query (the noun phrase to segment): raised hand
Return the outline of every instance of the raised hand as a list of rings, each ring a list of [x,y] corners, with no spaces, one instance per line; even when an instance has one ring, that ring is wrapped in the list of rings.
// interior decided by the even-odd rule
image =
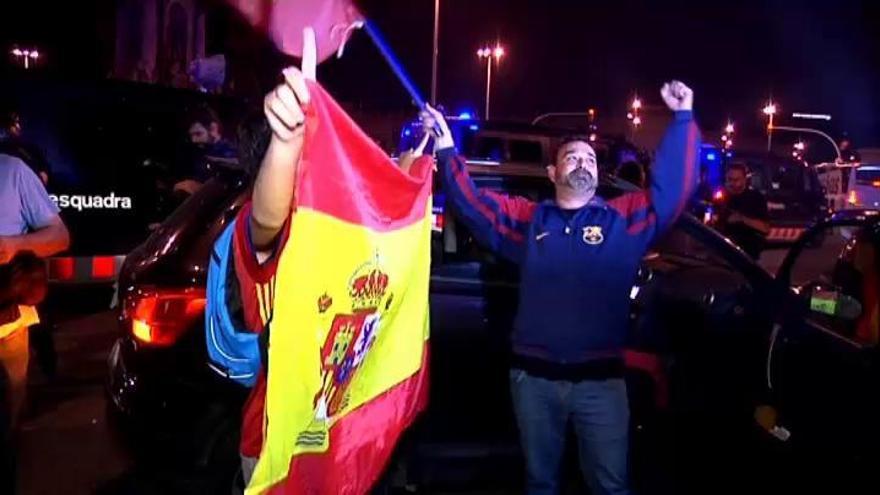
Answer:
[[[283,70],[284,82],[277,87],[264,98],[264,112],[275,137],[284,142],[302,138],[305,115],[303,108],[309,101],[309,95],[305,80],[315,80],[316,68],[316,53],[315,34],[312,28],[307,27],[303,30],[304,44],[302,63],[302,70],[292,67]]]
[[[438,111],[429,105],[426,105],[426,108],[420,114],[421,121],[424,129],[432,134],[435,140],[435,150],[451,148],[455,146],[451,131],[443,115]],[[435,128],[439,127],[440,135],[437,135]]]
[[[664,101],[672,111],[691,111],[693,108],[693,91],[682,82],[674,80],[663,85],[660,92]]]

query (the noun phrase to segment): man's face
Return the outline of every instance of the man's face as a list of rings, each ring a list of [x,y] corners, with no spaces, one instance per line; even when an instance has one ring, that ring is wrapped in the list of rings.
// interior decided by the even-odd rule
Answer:
[[[219,140],[219,126],[215,123],[210,124],[210,128],[206,128],[202,123],[193,123],[188,130],[189,137],[192,144],[199,146],[206,146],[215,143]]]
[[[729,193],[734,194],[740,194],[746,190],[747,184],[747,177],[744,171],[737,169],[732,169],[727,172],[725,178],[725,186]]]
[[[9,134],[15,137],[21,137],[22,131],[21,121],[19,116],[15,114],[10,117],[10,123],[8,129]]]
[[[590,194],[594,192],[598,184],[598,171],[596,153],[590,145],[582,141],[574,141],[564,145],[557,151],[556,163],[547,167],[549,179],[559,188],[567,188],[578,193]]]

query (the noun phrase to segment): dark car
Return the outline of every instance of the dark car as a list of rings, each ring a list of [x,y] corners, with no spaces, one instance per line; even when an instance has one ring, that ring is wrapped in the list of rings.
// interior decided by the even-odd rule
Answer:
[[[629,383],[633,421],[633,469],[641,487],[660,494],[667,488],[680,493],[698,486],[679,486],[680,480],[710,479],[749,469],[771,468],[744,453],[748,443],[769,441],[751,419],[756,405],[775,404],[787,417],[796,417],[801,403],[780,393],[778,382],[769,392],[766,383],[767,360],[788,349],[786,336],[812,332],[810,313],[803,308],[810,293],[781,284],[728,241],[692,217],[685,215],[646,257],[630,295],[633,301]],[[203,324],[205,269],[212,243],[246,199],[249,191],[246,177],[231,172],[217,176],[185,204],[151,238],[128,257],[120,278],[121,334],[110,356],[108,389],[112,412],[127,428],[176,445],[161,451],[215,473],[214,484],[228,483],[237,466],[237,430],[246,390],[230,381],[207,360]],[[438,191],[431,268],[431,392],[429,409],[409,434],[404,452],[411,477],[422,486],[518,486],[521,461],[508,390],[509,337],[517,296],[517,270],[482,249],[451,215],[442,214],[442,191]],[[480,186],[539,199],[551,193],[543,174],[508,174],[501,163],[493,168],[472,164],[471,173]],[[786,374],[784,390],[810,389],[786,363],[774,358],[772,364]],[[618,194],[626,185],[605,181],[599,193],[607,198]],[[833,362],[820,354],[797,363],[815,369],[812,358]],[[876,227],[875,217],[865,216],[863,221]],[[796,439],[801,429],[791,427]]]

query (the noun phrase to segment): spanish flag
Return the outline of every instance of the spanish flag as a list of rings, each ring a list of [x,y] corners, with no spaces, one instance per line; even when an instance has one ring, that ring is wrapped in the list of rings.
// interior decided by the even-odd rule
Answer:
[[[305,138],[288,237],[276,263],[273,312],[269,326],[268,373],[264,415],[264,442],[247,494],[365,494],[383,472],[399,436],[425,406],[427,395],[427,368],[429,328],[428,300],[430,264],[431,158],[417,160],[409,174],[402,172],[317,83],[309,83],[311,101],[306,109]]]

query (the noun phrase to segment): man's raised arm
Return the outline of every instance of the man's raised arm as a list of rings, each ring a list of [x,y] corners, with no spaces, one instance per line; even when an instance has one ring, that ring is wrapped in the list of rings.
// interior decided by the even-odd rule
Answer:
[[[695,190],[697,184],[700,138],[699,131],[693,117],[693,91],[678,80],[664,85],[661,91],[661,95],[669,108],[674,112],[674,119],[665,134],[657,151],[650,189],[650,203],[656,215],[657,226],[656,232],[661,233],[677,219]]]
[[[477,187],[468,174],[466,163],[457,153],[451,132],[442,114],[428,106],[427,115],[423,114],[423,124],[426,129],[434,129],[436,123],[441,133],[435,135],[439,171],[442,179],[443,191],[446,195],[447,204],[451,205],[457,216],[471,232],[478,241],[487,248],[513,262],[517,262],[521,259],[529,226],[537,204],[525,198],[505,195]]]

